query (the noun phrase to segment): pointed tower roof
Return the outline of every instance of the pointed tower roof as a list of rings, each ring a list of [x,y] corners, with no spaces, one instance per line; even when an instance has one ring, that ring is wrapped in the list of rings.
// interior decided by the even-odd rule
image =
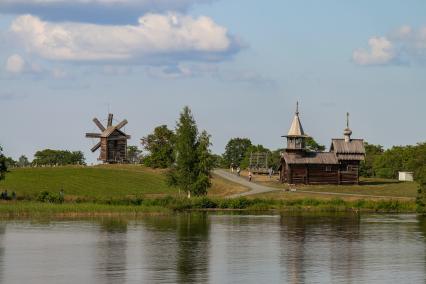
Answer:
[[[304,132],[299,116],[299,105],[297,101],[297,103],[295,115],[292,122],[291,126],[286,137],[307,137]]]

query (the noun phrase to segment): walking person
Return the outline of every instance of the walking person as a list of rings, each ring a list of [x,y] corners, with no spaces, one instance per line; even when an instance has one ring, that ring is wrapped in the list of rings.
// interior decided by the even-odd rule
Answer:
[[[250,170],[248,176],[250,183],[252,180],[252,173]]]
[[[241,170],[239,166],[237,169],[237,175],[240,176],[240,175]]]
[[[268,174],[270,179],[272,178],[273,171],[271,166],[268,170]]]

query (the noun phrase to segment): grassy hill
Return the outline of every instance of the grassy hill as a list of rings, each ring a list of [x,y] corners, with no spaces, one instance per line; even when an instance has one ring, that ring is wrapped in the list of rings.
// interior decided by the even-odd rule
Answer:
[[[79,198],[84,199],[93,199],[122,198],[128,196],[142,196],[151,198],[160,197],[167,195],[178,195],[178,190],[167,185],[166,178],[164,170],[155,170],[139,165],[102,165],[90,167],[80,167],[74,166],[46,168],[33,168],[13,169],[7,175],[5,180],[0,182],[0,190],[8,190],[10,195],[12,191],[16,192],[18,197],[34,197],[43,191],[48,191],[52,193],[57,193],[62,189],[64,190],[66,199],[71,200]],[[216,196],[223,196],[237,192],[246,191],[244,187],[232,184],[215,176],[209,195]]]

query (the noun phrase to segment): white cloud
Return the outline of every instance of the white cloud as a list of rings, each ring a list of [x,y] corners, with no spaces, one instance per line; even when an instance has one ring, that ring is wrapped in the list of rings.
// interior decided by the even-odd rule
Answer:
[[[31,14],[40,16],[44,19],[55,21],[68,21],[99,23],[133,23],[140,15],[151,12],[156,13],[170,11],[178,11],[183,12],[195,4],[209,3],[216,0],[0,0],[0,13],[25,14]]]
[[[385,37],[373,37],[369,39],[368,44],[371,50],[358,49],[353,52],[353,59],[357,64],[364,65],[375,65],[386,64],[390,62],[394,59],[395,55],[392,43]]]
[[[19,16],[13,22],[10,29],[13,35],[17,37],[29,53],[35,54],[45,59],[63,61],[125,61],[132,62],[136,60],[148,62],[157,56],[163,59],[167,57],[191,57],[195,60],[220,60],[220,55],[224,56],[235,51],[232,38],[228,35],[226,28],[218,25],[210,18],[202,16],[197,18],[176,13],[169,13],[164,15],[158,14],[148,14],[140,17],[137,25],[104,25],[73,23],[55,23],[44,21],[37,17],[30,15]]]
[[[23,72],[25,68],[25,61],[20,55],[14,54],[7,58],[5,68],[7,72],[14,74],[18,74]]]
[[[353,59],[355,63],[362,65],[374,65],[397,64],[407,64],[426,63],[426,27],[422,27],[416,30],[409,26],[404,25],[391,32],[386,36],[370,38],[368,43],[370,47],[370,50],[358,49],[353,52]]]

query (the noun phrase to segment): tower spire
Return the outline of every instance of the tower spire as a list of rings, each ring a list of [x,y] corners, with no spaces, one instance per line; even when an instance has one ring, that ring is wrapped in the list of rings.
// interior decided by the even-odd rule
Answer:
[[[297,100],[296,107],[296,113],[295,111],[296,115],[299,115],[299,103]]]
[[[346,125],[348,129],[349,127],[349,112],[347,112],[346,115]]]
[[[346,127],[343,134],[344,134],[345,142],[350,142],[351,140],[351,136],[352,132],[350,128],[349,127],[349,112],[347,112],[346,115]]]

